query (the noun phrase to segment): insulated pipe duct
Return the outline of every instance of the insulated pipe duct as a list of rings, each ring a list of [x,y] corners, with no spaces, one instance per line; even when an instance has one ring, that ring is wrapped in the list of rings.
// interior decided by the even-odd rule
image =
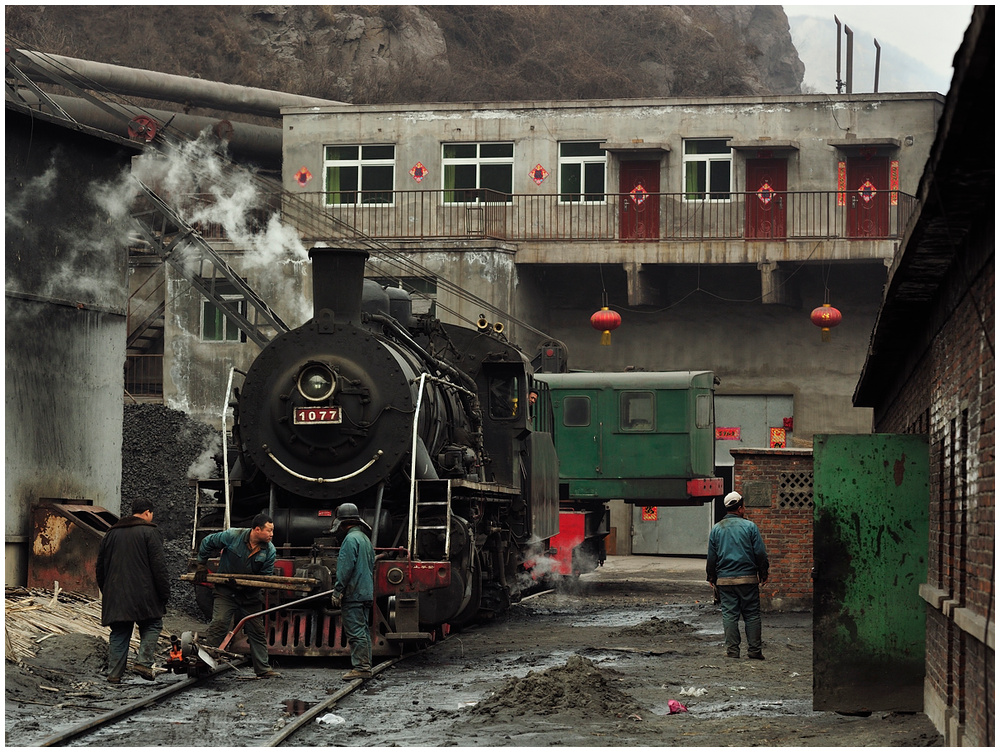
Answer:
[[[280,128],[254,125],[233,121],[187,115],[163,110],[147,109],[138,110],[111,103],[105,105],[122,113],[122,117],[118,118],[100,107],[83,99],[59,95],[47,95],[77,122],[125,138],[129,138],[128,127],[130,119],[139,114],[153,116],[161,130],[169,121],[169,129],[193,139],[207,128],[211,129],[221,138],[227,141],[231,154],[246,156],[264,166],[280,170],[282,152],[282,132]],[[13,97],[8,89],[5,96],[8,100],[21,102],[32,108],[44,111],[46,107],[33,92],[23,89],[17,89],[17,98]]]
[[[74,79],[82,88],[109,90],[120,94],[181,103],[192,106],[211,108],[278,118],[282,107],[328,106],[345,103],[276,91],[203,80],[182,76],[23,50],[10,50],[8,55],[21,71],[32,80],[58,82],[58,78]]]

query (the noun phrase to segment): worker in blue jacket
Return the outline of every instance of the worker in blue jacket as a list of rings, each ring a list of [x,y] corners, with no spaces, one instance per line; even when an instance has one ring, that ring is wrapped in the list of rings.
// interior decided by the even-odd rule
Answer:
[[[201,541],[198,552],[194,583],[206,583],[208,573],[207,560],[220,553],[219,574],[240,574],[273,575],[277,552],[271,541],[274,531],[273,520],[263,512],[254,517],[249,528],[233,528],[208,535]],[[205,634],[206,645],[218,647],[232,627],[246,616],[265,610],[262,588],[231,585],[219,583],[214,585],[214,595],[212,620]],[[258,678],[275,678],[281,675],[270,668],[262,616],[247,621],[243,628],[249,642],[254,672]]]
[[[748,647],[748,658],[763,660],[762,646],[759,585],[767,582],[769,569],[768,555],[757,525],[745,517],[746,512],[742,496],[735,491],[725,496],[724,503],[727,514],[710,531],[707,560],[707,578],[716,590],[721,605],[727,657],[740,658],[740,645],[739,618],[743,617]]]
[[[333,606],[341,608],[341,619],[351,650],[352,670],[344,674],[342,678],[347,681],[372,677],[371,625],[374,591],[374,549],[367,533],[372,529],[360,516],[356,504],[344,503],[338,508],[331,532],[336,535],[342,534],[343,538],[336,562],[336,581],[332,598]]]

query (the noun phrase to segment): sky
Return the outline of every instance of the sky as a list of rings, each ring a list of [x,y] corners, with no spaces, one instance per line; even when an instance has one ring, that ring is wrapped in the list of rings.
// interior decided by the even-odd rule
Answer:
[[[880,45],[890,44],[924,63],[949,82],[952,75],[952,59],[962,41],[964,33],[970,22],[973,6],[954,4],[925,4],[917,3],[874,5],[852,2],[846,2],[835,5],[783,5],[787,17],[806,16],[832,20],[834,15],[855,32],[854,45],[872,46],[872,39],[858,37],[860,29],[877,39]]]

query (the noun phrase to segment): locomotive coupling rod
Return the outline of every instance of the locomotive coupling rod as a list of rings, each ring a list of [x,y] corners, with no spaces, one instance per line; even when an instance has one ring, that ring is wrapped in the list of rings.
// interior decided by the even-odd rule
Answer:
[[[302,604],[308,601],[315,600],[324,597],[328,597],[334,594],[335,590],[330,588],[330,590],[312,595],[251,614],[240,620],[221,642],[217,649],[225,651],[235,634],[242,628],[245,623],[251,619],[263,616],[267,614]]]

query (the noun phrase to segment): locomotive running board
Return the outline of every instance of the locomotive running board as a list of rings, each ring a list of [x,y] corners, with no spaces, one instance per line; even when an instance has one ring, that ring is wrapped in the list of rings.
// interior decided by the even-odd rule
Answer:
[[[384,634],[385,640],[395,642],[395,641],[420,640],[433,641],[435,635],[431,632],[396,632]]]

